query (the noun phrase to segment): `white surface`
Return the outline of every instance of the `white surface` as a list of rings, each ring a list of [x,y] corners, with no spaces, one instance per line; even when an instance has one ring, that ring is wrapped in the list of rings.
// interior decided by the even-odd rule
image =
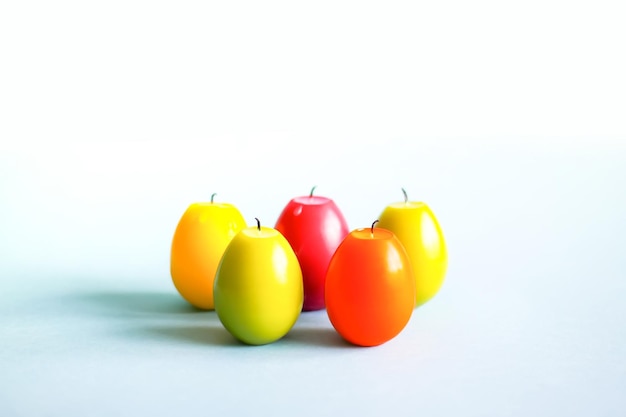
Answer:
[[[130,1],[97,6],[79,3],[3,3],[0,11],[0,416],[157,415],[228,412],[234,415],[551,415],[623,415],[626,410],[626,304],[626,220],[626,101],[623,12],[618,2],[526,2],[519,9],[496,2],[367,5],[331,1],[306,8],[288,3],[209,5],[202,3],[146,3]],[[427,202],[439,218],[449,245],[451,267],[438,297],[416,311],[401,335],[380,347],[364,349],[346,346],[331,327],[324,312],[305,313],[285,339],[264,347],[240,346],[221,327],[214,314],[191,311],[175,292],[168,273],[168,251],[175,225],[187,205],[218,192],[218,199],[236,204],[251,224],[256,216],[270,226],[291,197],[305,194],[316,184],[318,194],[334,198],[353,228],[369,225],[388,203],[401,200],[400,186],[414,199]]]

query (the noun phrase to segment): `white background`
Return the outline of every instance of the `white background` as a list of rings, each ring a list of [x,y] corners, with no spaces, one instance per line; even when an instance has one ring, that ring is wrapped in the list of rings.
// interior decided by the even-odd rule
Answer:
[[[617,1],[547,1],[516,2],[255,2],[12,2],[0,2],[0,414],[4,416],[206,413],[329,415],[623,415],[626,409],[625,265],[626,231],[626,33],[624,5]],[[217,199],[237,205],[251,225],[255,216],[271,226],[290,198],[306,194],[314,184],[318,194],[334,198],[352,228],[368,226],[388,203],[401,200],[400,187],[431,206],[441,223],[450,249],[450,270],[439,296],[415,312],[408,326],[397,338],[375,349],[350,348],[334,332],[323,311],[304,315],[284,340],[261,348],[236,345],[213,314],[189,310],[170,284],[168,256],[173,231],[186,206],[218,192]]]

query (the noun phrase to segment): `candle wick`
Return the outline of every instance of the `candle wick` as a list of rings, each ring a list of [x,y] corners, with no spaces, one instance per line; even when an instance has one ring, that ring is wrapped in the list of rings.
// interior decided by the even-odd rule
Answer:
[[[317,186],[313,186],[310,192],[309,197],[310,198],[314,197],[313,196],[314,191],[316,187]]]
[[[406,190],[403,188],[400,189],[402,190],[404,197],[404,203],[407,204],[408,202],[408,196]]]
[[[214,198],[217,193],[213,193],[211,196],[210,201],[212,205],[214,201]]]
[[[255,219],[257,223],[257,228],[260,233],[261,230],[261,226],[260,221],[259,219],[255,217]]]
[[[371,228],[371,237],[375,236],[374,235],[374,225],[378,222],[380,221],[378,220],[376,220],[372,223]]]

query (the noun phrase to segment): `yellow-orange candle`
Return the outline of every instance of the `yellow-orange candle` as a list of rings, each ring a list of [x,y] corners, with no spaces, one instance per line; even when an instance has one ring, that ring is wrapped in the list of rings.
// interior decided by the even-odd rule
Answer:
[[[240,212],[234,205],[226,203],[217,203],[213,201],[216,194],[212,194],[210,202],[194,203],[190,205],[182,216],[175,231],[171,249],[170,266],[173,283],[182,297],[197,308],[209,310],[214,309],[213,287],[216,271],[222,256],[227,246],[235,235],[246,226],[245,220]]]

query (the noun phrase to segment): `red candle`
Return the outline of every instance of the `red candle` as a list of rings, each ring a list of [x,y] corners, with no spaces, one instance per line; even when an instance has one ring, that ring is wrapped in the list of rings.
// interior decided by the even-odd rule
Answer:
[[[325,308],[324,295],[326,273],[329,262],[337,247],[349,232],[347,223],[343,215],[333,200],[326,197],[313,195],[314,186],[309,195],[293,198],[285,207],[279,216],[275,228],[283,234],[292,247],[299,261],[302,270],[304,289],[303,311],[319,310]]]

